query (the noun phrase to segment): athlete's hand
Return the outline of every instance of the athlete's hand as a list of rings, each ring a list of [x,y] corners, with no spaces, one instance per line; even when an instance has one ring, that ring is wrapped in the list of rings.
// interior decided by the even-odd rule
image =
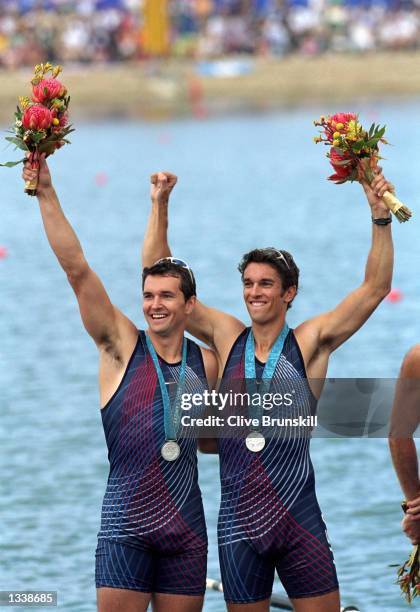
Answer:
[[[169,200],[169,197],[173,188],[177,182],[177,176],[169,172],[159,172],[151,175],[151,198],[153,203],[160,204],[167,204]]]
[[[36,178],[38,171],[38,165],[39,167],[37,194],[40,195],[44,191],[52,187],[51,175],[47,164],[45,160],[46,155],[44,153],[40,155],[35,153],[32,162],[27,159],[27,160],[24,164],[22,175],[23,181],[30,181]],[[27,154],[28,158],[30,154]]]
[[[387,191],[394,193],[396,188],[383,176],[381,168],[378,165],[374,171],[375,175],[370,186],[364,177],[360,176],[359,180],[364,190],[371,208],[373,217],[376,218],[386,217],[390,215],[390,212],[382,198],[383,194]]]
[[[420,544],[420,522],[414,519],[409,515],[405,515],[402,521],[402,528],[404,532],[410,540],[413,545]]]
[[[407,509],[408,507],[406,514],[410,516],[413,520],[420,520],[420,497],[418,497],[414,499],[407,502]]]

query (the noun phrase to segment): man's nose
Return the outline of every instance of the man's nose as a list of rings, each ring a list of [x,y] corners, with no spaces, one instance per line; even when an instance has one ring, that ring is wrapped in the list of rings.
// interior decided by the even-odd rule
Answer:
[[[155,295],[153,299],[152,306],[153,309],[158,309],[161,305],[161,299],[159,295]]]

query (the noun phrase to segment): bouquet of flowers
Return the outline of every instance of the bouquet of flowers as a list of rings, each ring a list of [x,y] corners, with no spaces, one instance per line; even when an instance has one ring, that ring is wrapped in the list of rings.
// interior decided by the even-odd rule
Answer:
[[[53,67],[50,63],[35,65],[35,75],[31,82],[32,86],[32,98],[20,97],[15,116],[15,121],[13,129],[8,131],[14,135],[5,139],[15,145],[15,149],[20,149],[28,153],[23,159],[13,162],[8,162],[0,166],[11,167],[29,161],[34,169],[39,169],[39,155],[44,152],[47,156],[51,155],[65,144],[70,142],[67,138],[68,134],[74,130],[68,123],[68,109],[70,101],[66,88],[57,78],[62,69],[60,65]],[[36,195],[38,178],[25,184],[25,192],[29,195]],[[46,76],[51,72],[51,77]]]
[[[415,545],[408,559],[398,570],[398,578],[397,582],[407,602],[411,603],[413,599],[420,594],[420,550],[419,545]],[[406,512],[408,507],[405,500],[401,505],[404,512]]]
[[[330,148],[327,155],[334,170],[334,174],[327,178],[337,184],[365,179],[370,185],[373,178],[373,173],[379,159],[379,143],[388,144],[384,137],[385,128],[378,125],[372,124],[369,130],[364,129],[355,113],[338,113],[327,117],[322,116],[318,121],[314,121],[315,126],[321,127],[320,135],[313,138],[316,143],[322,142]],[[388,208],[397,218],[401,222],[407,221],[412,215],[411,211],[388,190],[384,195],[383,199]]]

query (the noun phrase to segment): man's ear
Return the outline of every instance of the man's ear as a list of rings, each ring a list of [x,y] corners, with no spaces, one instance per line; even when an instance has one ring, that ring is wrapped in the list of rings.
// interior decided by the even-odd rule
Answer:
[[[194,308],[196,304],[197,300],[196,296],[192,296],[186,301],[185,306],[185,313],[188,315],[190,315],[194,309]]]
[[[295,297],[297,293],[297,287],[294,285],[284,291],[283,298],[286,303],[289,304],[292,302]]]

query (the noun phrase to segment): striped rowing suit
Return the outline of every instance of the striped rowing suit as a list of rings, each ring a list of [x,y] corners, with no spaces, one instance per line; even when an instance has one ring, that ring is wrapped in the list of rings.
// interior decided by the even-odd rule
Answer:
[[[317,596],[336,590],[338,586],[333,556],[327,537],[326,529],[316,497],[314,472],[309,453],[311,428],[276,427],[261,430],[266,438],[266,445],[259,453],[247,450],[244,439],[250,430],[245,430],[239,436],[219,439],[221,482],[221,502],[218,526],[219,555],[225,598],[228,602],[245,603],[266,599],[271,595],[275,569],[290,598]],[[289,391],[293,398],[291,405],[274,407],[269,411],[263,410],[263,414],[275,418],[309,417],[315,413],[316,401],[308,384],[303,359],[293,331],[289,330],[272,379],[270,393]],[[245,377],[245,347],[250,328],[241,333],[232,348],[224,371],[223,388],[237,391]],[[230,406],[231,414],[249,415],[249,407]],[[255,358],[257,380],[261,379],[264,365]]]
[[[96,586],[190,595],[202,595],[205,589],[207,553],[207,535],[197,471],[197,441],[192,437],[182,437],[182,428],[178,435],[181,453],[176,461],[167,461],[161,457],[161,448],[165,441],[163,400],[155,367],[147,347],[144,332],[140,331],[137,343],[119,387],[101,412],[108,451],[110,470],[102,508],[102,515],[96,554]],[[206,377],[201,351],[197,344],[187,339],[187,359],[184,393],[202,393],[206,388]],[[165,381],[175,387],[180,375],[181,364],[169,364],[159,357],[160,364]]]

